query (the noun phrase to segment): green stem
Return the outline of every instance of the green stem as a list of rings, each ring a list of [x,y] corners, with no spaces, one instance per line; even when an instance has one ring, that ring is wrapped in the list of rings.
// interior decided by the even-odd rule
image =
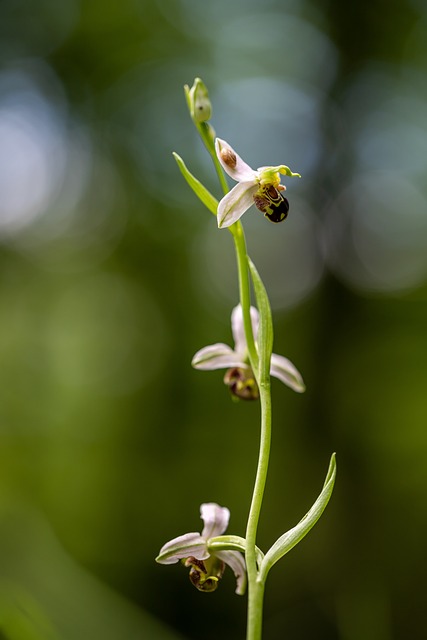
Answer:
[[[196,126],[198,130],[200,136],[206,148],[209,153],[214,164],[221,187],[225,195],[229,191],[229,187],[220,163],[217,157],[215,147],[214,131],[213,130],[208,123],[204,122],[202,123],[197,123]]]
[[[256,377],[258,369],[258,355],[253,334],[252,324],[250,311],[251,301],[247,250],[243,227],[239,220],[230,227],[235,246],[238,271],[240,302],[242,308],[244,328],[249,358],[250,363]]]
[[[259,580],[256,562],[256,555],[255,550],[257,531],[267,476],[271,441],[271,392],[269,380],[259,382],[261,410],[261,424],[260,447],[256,477],[246,532],[247,551],[246,556],[248,575],[249,594],[248,613],[247,640],[260,640],[262,636],[262,610],[263,604],[264,582]]]
[[[239,220],[228,229],[232,233],[235,246],[238,270],[240,302],[242,307],[245,334],[250,364],[255,373],[258,369],[258,356],[254,339],[250,311],[250,286],[247,250],[243,227],[240,220]],[[200,135],[212,159],[224,194],[228,194],[229,188],[222,167],[217,157],[215,149],[215,144],[211,129],[207,123],[201,123],[196,125]]]
[[[215,147],[211,147],[207,146],[207,148],[210,154],[212,159],[224,194],[228,194],[229,188],[221,165],[216,154]]]
[[[245,333],[250,363],[255,375],[260,390],[261,422],[260,449],[255,484],[248,520],[246,532],[246,560],[248,576],[248,593],[247,640],[260,640],[262,636],[262,621],[264,586],[264,581],[258,580],[256,541],[258,525],[267,476],[271,439],[271,391],[269,375],[266,379],[259,379],[259,359],[253,334],[250,311],[250,288],[247,251],[243,228],[239,220],[230,228],[235,243],[239,280],[240,300],[242,308]]]
[[[247,631],[246,640],[261,640],[262,636],[263,606],[264,593],[265,583],[261,582],[249,582],[248,578],[248,588],[249,592],[248,603],[247,626]]]
[[[263,602],[265,581],[258,579],[256,540],[258,525],[267,475],[269,459],[271,438],[271,393],[269,376],[265,379],[260,380],[259,371],[259,358],[253,332],[250,309],[251,297],[247,250],[243,227],[240,220],[229,228],[234,240],[238,271],[240,302],[242,309],[244,328],[250,364],[260,390],[261,424],[260,449],[255,484],[248,520],[246,532],[246,561],[248,576],[248,604],[247,627],[247,640],[261,640],[262,635]],[[224,193],[228,193],[228,186],[221,166],[206,131],[198,129],[213,160]]]

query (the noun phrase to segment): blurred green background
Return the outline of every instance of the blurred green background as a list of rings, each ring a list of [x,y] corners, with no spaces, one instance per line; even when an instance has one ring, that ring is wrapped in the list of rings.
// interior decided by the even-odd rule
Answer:
[[[181,566],[159,567],[153,560],[163,542],[184,532],[200,530],[199,504],[211,500],[231,508],[231,533],[244,535],[258,447],[258,405],[231,402],[220,372],[196,372],[189,365],[194,352],[210,342],[231,342],[229,315],[238,298],[232,239],[199,203],[181,178],[170,152],[175,149],[214,193],[220,195],[213,171],[187,113],[182,86],[200,75],[211,90],[214,128],[253,166],[286,163],[304,179],[287,181],[291,212],[284,225],[270,225],[254,208],[244,218],[249,250],[270,292],[275,324],[275,351],[290,357],[304,375],[308,391],[302,397],[273,381],[274,432],[271,467],[258,541],[264,549],[304,514],[320,490],[332,450],[338,453],[338,478],[332,502],[314,532],[271,572],[266,595],[264,640],[420,640],[426,638],[427,434],[427,9],[422,0],[372,0],[368,3],[316,0],[120,0],[2,0],[0,12],[0,640],[151,640],[244,638],[246,599],[234,596],[234,577],[228,572],[216,594],[197,593]]]

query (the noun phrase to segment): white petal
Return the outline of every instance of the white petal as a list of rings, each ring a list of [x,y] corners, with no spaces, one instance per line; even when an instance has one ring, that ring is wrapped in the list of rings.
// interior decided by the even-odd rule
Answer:
[[[201,370],[212,370],[226,368],[245,366],[245,363],[236,351],[233,351],[229,346],[222,343],[218,343],[216,344],[207,346],[199,350],[194,356],[191,363],[194,368]]]
[[[162,547],[155,561],[161,564],[171,564],[175,563],[181,559],[192,556],[200,560],[208,559],[210,554],[207,549],[205,538],[198,533],[187,533],[168,542]]]
[[[219,551],[215,552],[215,556],[227,564],[233,571],[236,577],[237,583],[236,592],[239,596],[245,594],[247,580],[245,559],[241,553],[237,551]]]
[[[270,371],[271,375],[279,379],[285,384],[297,392],[301,393],[305,391],[305,386],[301,375],[291,361],[284,357],[276,354],[272,354]]]
[[[258,185],[252,181],[246,181],[244,182],[239,182],[230,192],[225,195],[219,203],[217,214],[218,228],[224,228],[228,227],[239,219],[254,203],[253,197],[258,189]]]
[[[215,145],[217,156],[225,172],[236,181],[241,182],[252,181],[256,178],[257,174],[251,167],[244,162],[241,158],[227,142],[219,138],[216,138]],[[225,162],[224,156],[231,159],[231,166]]]
[[[241,305],[239,304],[233,309],[231,318],[232,330],[235,346],[235,353],[241,354],[242,358],[246,358],[246,340],[243,322],[243,314]],[[259,313],[255,307],[251,306],[250,309],[251,318],[254,340],[256,341],[259,323]]]
[[[243,314],[241,304],[240,304],[233,308],[231,316],[231,323],[232,331],[235,347],[235,351],[243,355],[246,351],[246,341],[243,322]]]
[[[202,535],[205,540],[223,534],[226,529],[227,528],[230,516],[230,512],[228,508],[222,507],[215,503],[203,503],[200,510],[204,525]]]
[[[250,310],[251,318],[253,333],[254,339],[256,342],[257,338],[259,325],[259,313],[257,309],[251,305]]]

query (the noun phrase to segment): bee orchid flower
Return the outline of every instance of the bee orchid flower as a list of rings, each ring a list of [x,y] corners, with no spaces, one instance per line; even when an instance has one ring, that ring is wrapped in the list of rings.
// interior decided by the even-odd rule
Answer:
[[[256,171],[246,164],[242,159],[226,141],[217,138],[215,142],[216,154],[223,168],[230,177],[238,182],[219,202],[217,214],[218,227],[223,228],[231,226],[254,204],[272,222],[278,223],[284,220],[287,216],[289,208],[289,201],[280,193],[287,188],[280,184],[280,174],[286,175],[290,177],[300,177],[299,173],[293,173],[286,165],[260,167]]]
[[[227,565],[233,570],[237,581],[236,593],[240,595],[244,594],[246,587],[246,564],[243,556],[239,551],[231,550],[216,550],[212,553],[209,548],[209,540],[223,534],[228,526],[230,515],[229,508],[221,507],[215,503],[203,503],[200,509],[201,517],[204,523],[202,533],[188,533],[175,538],[165,544],[161,549],[156,561],[161,564],[172,564],[181,560],[186,567],[190,567],[190,580],[198,590],[206,592],[215,591]]]
[[[204,347],[195,354],[192,360],[192,367],[202,370],[228,369],[224,381],[230,388],[232,394],[243,399],[254,399],[258,398],[259,393],[249,361],[243,322],[242,308],[240,304],[232,310],[231,320],[232,332],[234,340],[234,349],[223,343],[218,343]],[[270,374],[280,380],[286,385],[295,391],[301,393],[305,391],[305,386],[301,375],[291,361],[284,357],[273,353],[271,357]],[[256,308],[252,307],[250,309],[253,334],[256,343],[259,323],[259,314]]]

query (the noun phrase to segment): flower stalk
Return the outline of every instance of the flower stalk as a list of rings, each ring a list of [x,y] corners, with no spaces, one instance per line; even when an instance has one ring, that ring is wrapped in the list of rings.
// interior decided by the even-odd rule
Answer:
[[[161,548],[157,561],[162,564],[170,564],[181,560],[190,571],[190,581],[201,591],[209,592],[216,589],[227,564],[234,571],[237,581],[236,593],[243,595],[247,580],[248,589],[247,640],[261,640],[265,583],[271,567],[303,539],[321,516],[331,497],[336,473],[335,454],[333,454],[322,491],[310,509],[297,525],[279,537],[265,554],[257,547],[257,534],[266,484],[270,456],[272,423],[271,375],[298,393],[304,392],[305,387],[300,373],[288,359],[273,353],[273,327],[270,304],[266,290],[255,266],[249,258],[241,217],[254,204],[270,222],[279,223],[287,218],[290,203],[282,194],[286,187],[281,184],[281,176],[300,177],[285,165],[261,167],[254,171],[226,141],[215,137],[215,132],[209,122],[212,111],[207,88],[198,77],[192,87],[185,86],[185,93],[191,117],[213,161],[224,195],[219,202],[192,174],[178,155],[174,154],[180,170],[189,185],[200,200],[217,218],[218,228],[227,228],[233,237],[237,264],[240,302],[233,310],[231,319],[234,348],[222,343],[216,343],[200,349],[193,358],[192,365],[201,370],[227,369],[224,380],[234,395],[243,400],[259,400],[261,419],[258,460],[245,537],[224,534],[230,515],[229,510],[214,503],[206,503],[201,506],[201,516],[204,522],[203,533],[188,533],[173,539]],[[229,191],[224,172],[238,183]],[[257,309],[251,305],[251,282],[254,290]]]
[[[238,273],[240,303],[242,308],[243,316],[243,323],[250,364],[255,373],[258,366],[258,354],[256,349],[251,320],[250,309],[251,304],[249,275],[247,250],[245,237],[242,223],[238,220],[230,229],[233,236],[235,249]]]
[[[256,543],[258,526],[267,476],[271,442],[271,393],[270,384],[260,383],[261,424],[260,445],[258,462],[255,482],[246,531],[246,561],[248,576],[248,603],[247,626],[247,640],[260,640],[262,636],[262,624],[263,602],[265,580],[260,579],[256,561]]]

